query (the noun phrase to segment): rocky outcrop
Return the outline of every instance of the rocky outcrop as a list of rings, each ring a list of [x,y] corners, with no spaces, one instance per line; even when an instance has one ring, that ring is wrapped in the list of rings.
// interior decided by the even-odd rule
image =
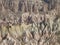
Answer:
[[[0,45],[60,45],[60,39],[59,41],[60,37],[60,1],[59,3],[60,0],[0,0]]]

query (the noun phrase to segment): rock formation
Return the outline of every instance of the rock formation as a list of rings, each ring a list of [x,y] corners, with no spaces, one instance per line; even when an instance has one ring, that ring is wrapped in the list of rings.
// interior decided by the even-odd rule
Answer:
[[[0,0],[0,45],[60,45],[60,0]]]

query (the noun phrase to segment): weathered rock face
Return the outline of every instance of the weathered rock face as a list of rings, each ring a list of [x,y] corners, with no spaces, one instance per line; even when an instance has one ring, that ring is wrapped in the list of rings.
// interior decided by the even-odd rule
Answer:
[[[50,10],[55,8],[58,1],[59,4],[59,1],[53,0],[55,1],[51,0],[42,0],[44,1],[40,0],[35,1],[33,0],[1,0],[0,3],[0,10],[4,9],[1,7],[5,7],[3,8],[7,10],[8,9],[12,11],[13,12],[18,12],[23,10],[24,8],[24,12],[29,11],[33,10],[31,11],[33,11],[37,9],[38,8],[41,12],[43,9],[43,8],[48,6],[48,8],[46,9]],[[47,6],[43,6],[46,5],[47,2]],[[36,8],[36,6],[37,6],[37,7]],[[35,8],[34,9],[34,7],[35,7]],[[22,10],[22,8],[23,8],[23,9]]]
[[[60,45],[60,1],[59,3],[60,0],[0,0],[0,45]]]
[[[16,12],[18,9],[18,5],[19,1],[17,0],[2,0],[3,5],[5,9],[10,9],[11,11]]]

